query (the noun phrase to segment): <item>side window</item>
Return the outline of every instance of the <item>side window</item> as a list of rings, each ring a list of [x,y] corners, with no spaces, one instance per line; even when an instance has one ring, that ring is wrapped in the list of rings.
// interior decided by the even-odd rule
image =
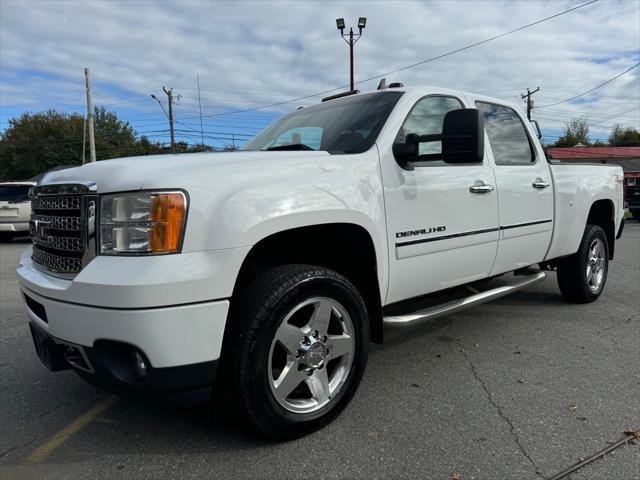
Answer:
[[[482,102],[476,102],[477,108],[483,113],[485,126],[496,165],[525,165],[535,163],[535,155],[530,141],[520,117],[513,109],[505,106]]]
[[[413,108],[406,119],[395,140],[396,143],[404,143],[406,135],[414,133],[420,135],[432,135],[442,133],[443,120],[446,113],[450,111],[463,108],[463,104],[457,99],[453,97],[441,96],[431,96],[419,100]],[[441,153],[441,141],[432,141],[419,143],[419,155],[432,155]],[[444,162],[432,161],[430,162],[425,162],[425,165],[443,165]]]

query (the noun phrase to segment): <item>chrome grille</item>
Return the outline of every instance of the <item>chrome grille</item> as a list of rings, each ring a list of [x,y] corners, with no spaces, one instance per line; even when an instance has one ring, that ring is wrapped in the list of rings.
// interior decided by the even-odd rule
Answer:
[[[34,197],[32,200],[32,209],[55,210],[62,210],[81,209],[81,197],[77,195],[68,195],[66,196],[50,196]]]
[[[50,229],[62,230],[71,231],[80,231],[81,227],[81,218],[77,217],[57,216],[32,214],[31,219],[40,221],[48,223]]]
[[[35,245],[32,256],[32,260],[36,263],[54,272],[63,273],[72,273],[79,272],[82,267],[82,262],[80,258],[70,257],[66,257],[49,253],[35,248]]]
[[[38,240],[34,239],[34,243],[44,247],[53,248],[51,249],[73,252],[82,252],[82,238],[66,237],[48,237],[47,240]]]
[[[57,274],[72,275],[78,273],[95,254],[94,234],[95,230],[95,212],[97,195],[83,194],[82,185],[66,184],[57,189],[55,185],[36,186],[32,198],[32,212],[30,226],[30,232],[33,244],[32,260],[37,265],[49,271]]]

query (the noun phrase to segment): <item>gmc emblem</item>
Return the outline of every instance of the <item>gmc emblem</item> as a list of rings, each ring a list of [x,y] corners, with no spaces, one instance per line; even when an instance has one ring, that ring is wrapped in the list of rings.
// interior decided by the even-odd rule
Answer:
[[[33,239],[38,241],[44,242],[48,241],[49,235],[49,228],[50,222],[41,220],[30,220],[30,234]]]

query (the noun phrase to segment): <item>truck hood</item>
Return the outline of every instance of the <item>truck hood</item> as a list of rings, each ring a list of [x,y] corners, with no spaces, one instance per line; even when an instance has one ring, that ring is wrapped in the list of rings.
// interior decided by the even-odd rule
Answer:
[[[141,156],[100,161],[73,168],[48,173],[38,184],[65,183],[96,182],[99,194],[120,191],[130,191],[151,188],[183,188],[199,176],[205,176],[209,182],[213,180],[226,182],[234,178],[238,179],[276,171],[282,174],[287,171],[300,172],[296,167],[317,163],[321,164],[332,156],[324,151],[253,151],[249,152],[238,151],[234,152],[210,152],[190,154]]]

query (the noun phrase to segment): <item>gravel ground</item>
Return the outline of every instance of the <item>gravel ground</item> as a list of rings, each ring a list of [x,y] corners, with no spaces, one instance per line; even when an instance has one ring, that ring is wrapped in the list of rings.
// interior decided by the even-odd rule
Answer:
[[[461,479],[545,479],[623,437],[624,430],[640,430],[640,223],[629,222],[611,263],[607,288],[598,302],[586,306],[563,303],[552,273],[545,282],[500,300],[406,331],[389,334],[385,345],[372,347],[368,368],[356,398],[338,420],[320,432],[290,443],[276,443],[263,439],[236,417],[212,408],[180,410],[119,400],[37,464],[28,464],[29,455],[81,415],[109,397],[87,384],[70,371],[52,374],[37,360],[28,331],[26,315],[20,306],[15,267],[26,240],[0,245],[0,478],[232,478],[414,478],[450,480],[457,473]],[[566,478],[575,480],[640,479],[640,445],[624,446]]]

